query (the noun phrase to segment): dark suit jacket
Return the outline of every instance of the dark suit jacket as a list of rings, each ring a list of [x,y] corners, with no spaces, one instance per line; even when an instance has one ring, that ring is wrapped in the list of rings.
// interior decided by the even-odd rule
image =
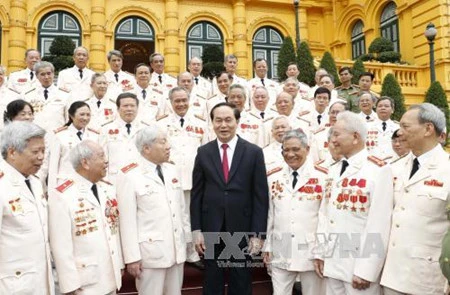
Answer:
[[[204,232],[220,232],[224,223],[226,232],[252,232],[261,233],[266,231],[268,212],[268,186],[262,149],[255,145],[248,142],[242,138],[238,138],[230,169],[228,183],[225,183],[217,140],[212,141],[198,149],[193,172],[193,186],[191,192],[191,202],[190,209],[192,230],[200,230]]]

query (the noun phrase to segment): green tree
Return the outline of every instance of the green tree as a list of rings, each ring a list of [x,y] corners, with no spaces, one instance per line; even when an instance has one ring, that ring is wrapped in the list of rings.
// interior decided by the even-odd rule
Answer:
[[[449,114],[449,107],[444,89],[443,88],[439,81],[436,81],[431,84],[426,93],[425,98],[425,102],[431,103],[437,107],[442,110],[445,116],[447,125],[447,136],[450,129]],[[448,135],[447,137],[446,144],[448,141]]]
[[[295,51],[293,42],[292,38],[289,36],[284,39],[284,40],[279,52],[279,56],[277,68],[278,77],[279,81],[284,81],[287,77],[286,73],[289,63],[297,61],[296,60]]]
[[[392,117],[393,120],[399,121],[406,110],[405,105],[405,100],[400,86],[395,77],[392,73],[388,73],[384,78],[382,85],[381,96],[387,96],[393,99],[395,104],[395,108]]]
[[[359,81],[359,77],[362,73],[366,72],[363,62],[361,59],[356,59],[353,65],[352,70],[353,79],[352,77],[352,83],[358,85]]]
[[[341,84],[338,76],[337,69],[334,58],[333,57],[330,52],[326,51],[323,56],[321,60],[320,65],[319,67],[325,69],[328,73],[329,74],[333,76],[334,80],[335,86],[339,86]]]
[[[300,73],[298,79],[302,82],[311,86],[315,86],[315,69],[313,57],[310,50],[308,44],[303,40],[297,50],[297,62]]]
[[[72,39],[68,36],[56,36],[52,42],[49,49],[51,55],[44,56],[43,60],[50,62],[54,65],[56,74],[63,69],[72,67],[74,64],[73,57],[72,59],[74,48],[75,50],[75,44]]]
[[[401,57],[400,53],[394,51],[394,45],[392,41],[386,38],[382,37],[377,37],[379,38],[374,39],[370,45],[368,51],[369,53],[363,57],[366,60],[374,59],[382,63],[389,62],[395,63],[396,62],[400,62]]]
[[[204,77],[211,79],[217,74],[224,70],[223,61],[224,63],[224,53],[222,47],[217,45],[209,45],[204,47],[202,56],[203,64],[203,69],[201,75]]]

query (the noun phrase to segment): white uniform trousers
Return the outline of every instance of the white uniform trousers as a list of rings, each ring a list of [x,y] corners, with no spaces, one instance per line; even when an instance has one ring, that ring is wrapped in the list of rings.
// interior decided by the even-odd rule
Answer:
[[[186,261],[189,262],[195,262],[200,261],[200,258],[198,254],[195,250],[195,246],[193,242],[188,242],[187,245]],[[185,211],[190,221],[190,211],[191,191],[189,190],[183,190],[184,194],[185,202]]]
[[[146,295],[150,294],[155,295],[181,295],[181,290],[183,282],[184,263],[176,264],[168,268],[145,268],[142,270],[140,279],[136,279],[136,287],[140,295]]]
[[[324,280],[318,277],[314,271],[308,271],[302,272],[290,271],[276,267],[272,266],[272,280],[274,295],[283,295],[292,293],[294,283],[296,282],[296,278],[299,277],[302,285],[302,295],[325,295],[325,287]]]
[[[364,290],[358,290],[353,288],[351,283],[346,282],[330,278],[325,278],[326,290],[326,295],[383,295],[381,287],[378,283],[370,283],[370,287]]]

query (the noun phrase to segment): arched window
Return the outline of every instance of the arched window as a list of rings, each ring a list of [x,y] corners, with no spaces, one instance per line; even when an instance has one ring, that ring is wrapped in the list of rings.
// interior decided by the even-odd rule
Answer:
[[[49,49],[52,42],[56,36],[60,36],[62,35],[71,37],[76,46],[81,45],[81,28],[79,23],[77,19],[71,14],[64,11],[56,11],[45,15],[41,20],[39,24],[38,41],[38,48],[41,52],[42,56],[48,55],[50,54]]]
[[[397,7],[395,3],[391,1],[383,10],[381,17],[380,24],[381,36],[392,41],[394,45],[394,51],[399,52],[400,48],[399,47],[399,36],[398,21],[398,17],[396,13],[396,9]]]
[[[154,40],[154,31],[149,22],[142,18],[138,17],[129,17],[120,21],[115,30],[115,49],[120,50],[124,56],[124,59],[122,69],[131,73],[134,73],[134,66],[140,63],[148,63],[149,56],[154,52],[155,45]]]
[[[351,34],[352,52],[352,59],[355,59],[359,57],[364,54],[365,54],[365,40],[364,31],[363,33],[364,26],[361,20],[358,20],[353,27]]]
[[[194,23],[189,29],[187,35],[187,58],[186,62],[188,63],[189,60],[194,57],[202,57],[204,48],[208,45],[216,45],[223,49],[223,37],[221,31],[212,23],[205,21]]]
[[[278,55],[280,49],[283,41],[283,37],[279,31],[272,27],[263,27],[257,30],[253,38],[253,60],[259,58],[263,58],[267,60],[268,70],[268,78],[276,78],[278,77],[277,73]]]

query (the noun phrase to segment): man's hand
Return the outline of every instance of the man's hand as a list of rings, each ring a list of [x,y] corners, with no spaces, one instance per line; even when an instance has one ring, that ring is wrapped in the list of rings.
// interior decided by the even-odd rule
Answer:
[[[249,243],[248,250],[250,255],[253,256],[257,254],[261,251],[263,244],[263,240],[260,239],[256,237],[251,237]]]
[[[355,289],[360,290],[364,290],[370,287],[370,282],[359,277],[355,275],[353,275],[352,282],[352,287]]]
[[[193,241],[195,248],[196,252],[201,256],[204,256],[204,252],[206,249],[204,238],[204,237],[200,230],[196,230],[192,232]]]
[[[126,265],[128,273],[130,273],[134,278],[138,278],[139,280],[141,273],[142,269],[142,265],[141,261],[136,261],[138,262],[131,263]]]
[[[266,266],[266,267],[271,263],[272,257],[272,252],[263,252],[263,261]]]
[[[323,274],[324,266],[324,261],[320,259],[314,259],[314,263],[315,271],[318,276],[323,279],[324,278]]]

